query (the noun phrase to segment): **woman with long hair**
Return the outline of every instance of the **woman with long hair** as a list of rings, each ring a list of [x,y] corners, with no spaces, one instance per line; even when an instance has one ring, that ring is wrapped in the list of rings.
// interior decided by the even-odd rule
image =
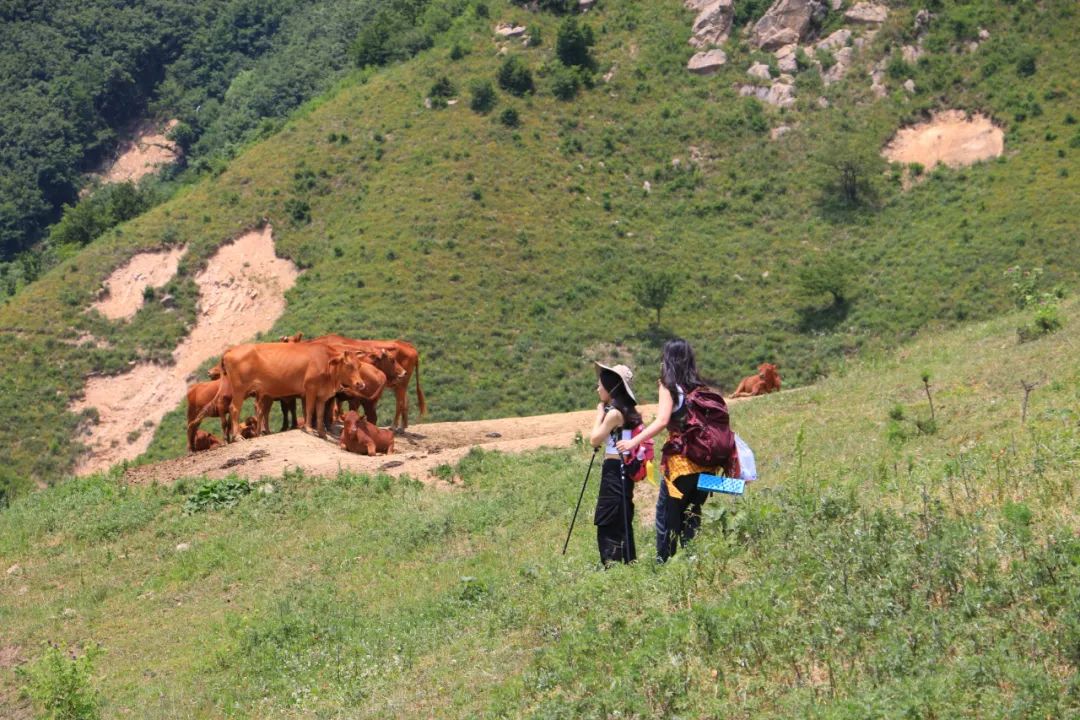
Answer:
[[[700,377],[692,348],[686,340],[678,338],[669,341],[663,346],[658,384],[658,410],[656,419],[640,433],[631,439],[620,440],[616,445],[618,452],[630,452],[643,442],[653,437],[666,428],[670,436],[662,451],[661,464],[665,481],[660,486],[656,512],[657,554],[659,561],[665,561],[676,552],[678,545],[683,545],[693,538],[700,526],[702,506],[708,497],[708,493],[698,490],[698,476],[702,473],[715,474],[719,468],[699,466],[674,450],[672,440],[682,431],[687,412],[686,397],[695,389],[712,384]]]
[[[629,563],[636,559],[632,519],[634,515],[633,496],[634,482],[625,475],[622,458],[614,445],[618,441],[630,438],[632,430],[643,422],[636,407],[637,401],[630,385],[633,375],[629,367],[623,365],[607,366],[595,362],[598,379],[597,390],[600,399],[590,436],[592,447],[605,446],[598,499],[594,518],[601,561],[605,566],[615,562]]]

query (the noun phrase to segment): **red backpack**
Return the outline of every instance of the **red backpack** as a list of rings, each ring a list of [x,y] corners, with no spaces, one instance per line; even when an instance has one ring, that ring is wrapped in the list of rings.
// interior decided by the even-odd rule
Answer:
[[[725,471],[730,471],[733,463],[737,461],[734,433],[730,429],[729,416],[726,403],[719,391],[705,386],[700,386],[685,396],[687,411],[682,431],[669,440],[670,449],[684,456],[695,464],[707,467],[721,466]]]
[[[654,442],[651,438],[641,443],[633,452],[622,454],[624,476],[635,482],[639,482],[647,477],[647,464],[654,459]],[[631,439],[642,433],[645,428],[644,424],[639,424],[631,430]]]

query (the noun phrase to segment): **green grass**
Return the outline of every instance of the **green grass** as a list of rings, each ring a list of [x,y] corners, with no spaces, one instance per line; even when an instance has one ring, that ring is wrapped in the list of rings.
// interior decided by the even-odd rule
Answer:
[[[77,418],[65,411],[89,372],[119,373],[134,359],[166,360],[194,317],[194,274],[221,243],[267,217],[273,221],[279,251],[308,269],[288,296],[288,309],[269,336],[296,331],[407,338],[422,350],[422,374],[434,419],[449,420],[578,408],[590,358],[616,347],[648,378],[660,343],[672,333],[690,338],[706,372],[730,387],[762,360],[778,361],[787,387],[811,382],[857,351],[895,345],[922,329],[991,316],[1009,307],[1006,266],[1045,267],[1047,283],[1075,287],[1077,164],[1067,112],[1077,97],[1069,49],[1077,28],[1076,6],[1063,0],[1041,4],[944,3],[925,58],[912,72],[920,93],[910,98],[901,90],[876,103],[861,71],[825,90],[804,73],[797,107],[781,112],[735,94],[753,53],[733,41],[728,68],[710,79],[687,74],[689,14],[678,1],[612,0],[584,18],[595,30],[597,65],[616,74],[566,103],[549,92],[558,18],[491,1],[489,19],[465,12],[431,50],[393,68],[356,74],[336,92],[304,106],[277,134],[246,149],[221,172],[100,239],[0,307],[5,350],[0,362],[8,484],[56,481],[77,457]],[[823,161],[841,149],[872,157],[898,126],[933,108],[987,110],[1007,128],[1005,157],[963,170],[939,170],[909,193],[882,166],[869,173],[878,194],[874,207],[843,211],[824,196]],[[146,307],[128,325],[83,313],[100,281],[135,251],[159,246],[168,239],[190,243],[173,288],[178,310]],[[536,49],[509,45],[534,72],[538,93],[520,99],[502,92],[488,115],[470,111],[468,89],[476,79],[493,81],[499,64],[490,33],[494,23],[514,19],[540,28],[546,42]],[[800,290],[799,269],[820,256],[842,258],[851,269],[848,303],[830,306],[828,295],[808,297]],[[683,278],[657,329],[649,326],[655,313],[635,307],[633,279],[661,269]],[[869,51],[875,58],[907,39],[914,9],[897,7]],[[177,412],[157,435],[148,457],[167,457],[184,452]],[[425,110],[423,96],[444,75],[459,89],[458,105]],[[975,54],[955,54],[950,49],[974,23],[993,35]],[[112,343],[107,349],[76,348],[64,343],[87,331]],[[1019,75],[1020,50],[1035,52],[1035,74]],[[783,122],[797,127],[780,142],[769,141],[768,129]],[[520,127],[507,127],[498,118],[511,106],[519,113]],[[706,158],[699,167],[689,162],[692,146]],[[457,61],[448,59],[454,46],[469,51]],[[815,103],[820,92],[832,103],[824,111]]]
[[[1076,534],[1080,328],[1074,323],[1031,343],[1016,344],[1017,314],[950,332],[926,333],[901,351],[869,354],[814,386],[737,405],[732,422],[756,450],[762,477],[741,499],[710,498],[702,535],[665,567],[645,561],[600,572],[589,515],[596,490],[594,478],[566,558],[559,553],[589,454],[583,447],[513,456],[473,452],[456,467],[464,487],[443,493],[416,481],[351,475],[315,479],[296,473],[258,483],[231,508],[190,511],[190,500],[207,496],[197,478],[172,487],[124,488],[113,474],[74,480],[18,500],[0,514],[0,568],[19,563],[22,572],[1,575],[0,646],[18,645],[28,660],[46,656],[45,641],[67,649],[100,645],[91,681],[103,700],[102,716],[179,717],[820,717],[1074,717],[1080,710],[1080,582],[1080,546]],[[897,438],[889,433],[890,409],[899,403],[908,417],[928,415],[922,373],[929,373],[937,431]],[[19,710],[14,671],[0,668],[0,697]],[[1022,379],[1038,382],[1021,426]],[[649,528],[637,527],[639,548],[651,547]],[[1075,318],[1076,300],[1062,307]]]

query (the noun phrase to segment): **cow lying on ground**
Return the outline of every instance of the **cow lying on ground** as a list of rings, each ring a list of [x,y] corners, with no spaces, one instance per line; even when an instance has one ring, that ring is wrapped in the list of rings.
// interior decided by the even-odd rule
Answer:
[[[216,448],[222,445],[221,441],[213,435],[205,431],[197,430],[193,435],[192,447],[190,448],[192,452],[197,452],[209,450]]]
[[[368,455],[373,455],[381,453],[392,454],[394,449],[394,431],[379,428],[365,419],[360,417],[356,411],[351,410],[344,415],[344,425],[339,442],[340,447],[350,452]]]
[[[245,439],[251,439],[257,437],[259,434],[259,420],[254,416],[247,417],[240,430],[240,436]]]
[[[321,437],[325,437],[324,422],[324,404],[342,389],[357,393],[362,392],[365,386],[361,376],[361,362],[357,353],[340,351],[323,344],[302,343],[267,343],[238,345],[226,351],[222,358],[222,367],[232,386],[231,425],[234,438],[239,436],[238,418],[244,398],[250,393],[256,395],[256,407],[263,411],[266,401],[299,396],[304,400],[306,430],[316,432]]]
[[[758,374],[743,379],[730,397],[735,398],[761,395],[780,390],[781,386],[781,379],[778,374],[776,364],[764,363],[758,367]]]

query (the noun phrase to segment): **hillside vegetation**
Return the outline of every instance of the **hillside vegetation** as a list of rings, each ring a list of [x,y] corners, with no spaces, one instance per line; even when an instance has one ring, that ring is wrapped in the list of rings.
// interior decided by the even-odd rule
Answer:
[[[15,690],[22,685],[39,700],[100,698],[102,717],[412,717],[1067,718],[1080,713],[1080,541],[1076,538],[1077,464],[1080,460],[1080,328],[1074,323],[1036,342],[1015,346],[1016,315],[947,333],[928,333],[900,352],[876,353],[847,365],[814,387],[735,405],[733,424],[755,449],[763,477],[741,498],[710,498],[700,537],[664,567],[645,561],[600,572],[590,518],[596,490],[594,476],[566,558],[559,554],[590,453],[581,447],[517,457],[475,452],[439,475],[458,478],[457,489],[442,492],[417,481],[349,475],[318,479],[295,473],[258,483],[188,480],[173,487],[124,487],[108,474],[78,479],[21,499],[0,513],[0,658],[0,703],[20,717],[32,708]],[[650,547],[650,529],[638,524],[638,548]],[[1026,418],[1021,380],[1037,384],[1026,403]],[[927,375],[934,411],[922,384]]]
[[[736,35],[727,45],[729,63],[715,76],[688,74],[690,13],[678,1],[608,0],[577,20],[592,29],[595,72],[567,70],[555,57],[562,17],[498,2],[471,4],[446,23],[434,46],[402,64],[357,72],[335,92],[304,107],[280,132],[249,147],[218,172],[90,244],[0,307],[2,444],[11,459],[1,471],[10,487],[59,478],[78,454],[78,418],[65,410],[89,373],[118,373],[140,358],[165,361],[195,317],[194,273],[216,247],[249,227],[271,220],[279,252],[305,267],[276,331],[407,338],[422,350],[422,377],[434,419],[449,420],[578,408],[588,401],[589,359],[600,356],[629,359],[648,389],[660,341],[672,334],[685,335],[697,346],[704,370],[729,387],[762,360],[778,361],[787,386],[807,383],[855,351],[903,341],[921,328],[987,317],[1010,307],[1008,266],[1043,267],[1045,285],[1075,286],[1079,158],[1073,45],[1080,22],[1073,2],[935,2],[925,54],[914,66],[895,65],[920,4],[897,4],[846,80],[824,88],[813,68],[799,73],[797,104],[783,111],[737,94],[750,63],[761,57]],[[907,191],[877,153],[898,127],[945,107],[985,112],[1006,128],[1005,156],[958,171],[940,167]],[[112,323],[86,310],[104,278],[135,251],[180,243],[190,248],[170,286],[176,309],[150,303],[129,323]],[[637,307],[635,281],[667,275],[679,283],[654,327],[655,310]],[[836,191],[836,158],[851,158],[867,187],[852,204]],[[497,86],[497,75],[509,58],[530,70],[535,91],[518,96]],[[175,413],[150,448],[155,458],[183,452]],[[524,23],[540,45],[496,40],[492,28],[503,20]],[[875,100],[865,69],[891,56],[887,97]],[[476,100],[478,83],[494,87],[494,106]],[[990,34],[973,53],[961,49],[982,28]],[[811,281],[826,271],[839,278],[827,288]],[[784,123],[793,129],[775,142],[769,128]],[[908,74],[916,82],[914,96],[899,87]],[[830,14],[823,32],[843,24]]]

